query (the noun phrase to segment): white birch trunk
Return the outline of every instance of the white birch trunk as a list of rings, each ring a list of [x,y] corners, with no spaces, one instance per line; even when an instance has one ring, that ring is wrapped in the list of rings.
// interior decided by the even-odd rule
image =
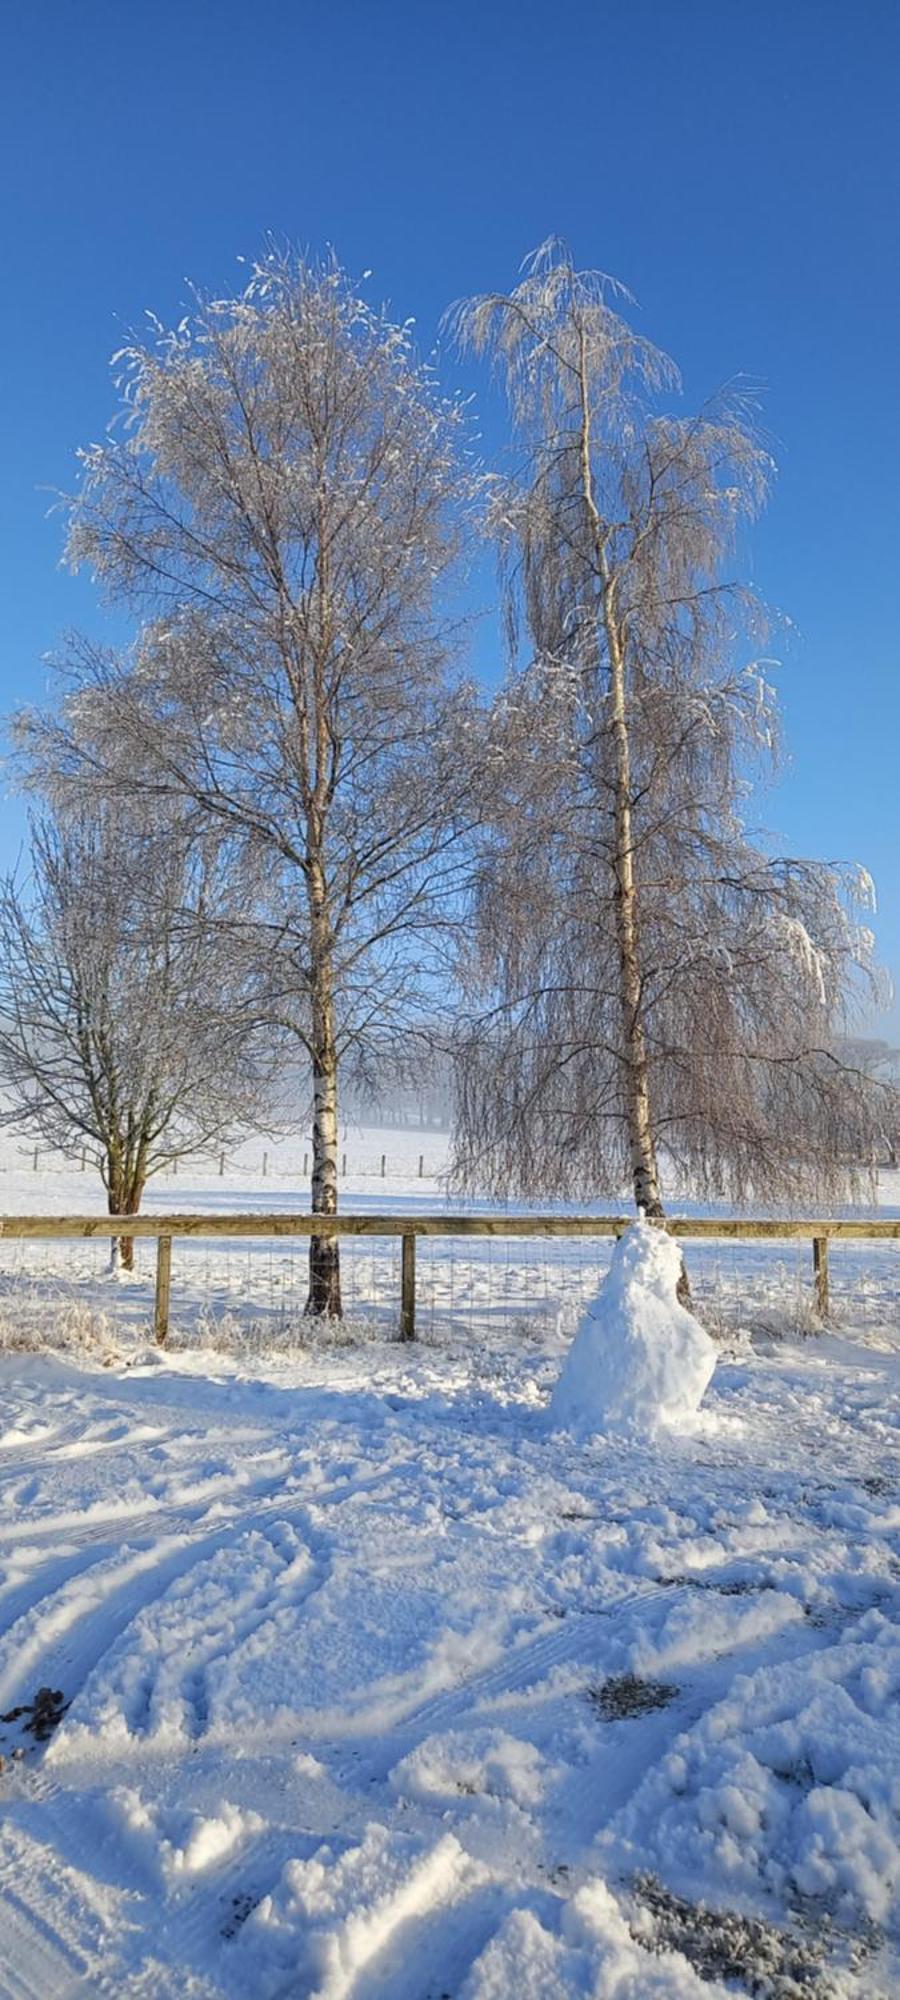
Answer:
[[[604,579],[604,607],[610,660],[615,782],[615,920],[620,966],[619,984],[627,1114],[635,1204],[650,1218],[663,1214],[652,1125],[648,1056],[642,1013],[642,993],[633,856],[630,751],[625,702],[625,664],[615,615],[613,583]]]
[[[630,748],[627,715],[625,653],[615,599],[615,579],[610,567],[607,538],[595,500],[591,462],[591,423],[584,332],[581,336],[581,453],[583,493],[591,525],[602,588],[602,609],[610,666],[611,721],[614,763],[614,829],[615,921],[619,963],[619,991],[627,1122],[635,1203],[648,1217],[657,1218],[663,1214],[652,1125],[648,1054],[642,1015],[642,991],[632,825]]]
[[[313,1214],[336,1215],[338,1203],[338,1070],[335,1034],[332,960],[323,877],[320,866],[314,865],[310,875],[310,898],[312,958],[312,1052],[313,1104],[311,1210]],[[336,1236],[320,1235],[311,1237],[309,1255],[309,1288],[305,1311],[310,1316],[342,1317],[339,1242]]]

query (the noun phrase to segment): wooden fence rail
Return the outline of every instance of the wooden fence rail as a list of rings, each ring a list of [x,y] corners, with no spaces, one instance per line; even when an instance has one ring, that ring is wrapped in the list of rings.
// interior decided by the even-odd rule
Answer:
[[[634,1220],[634,1215],[486,1214],[444,1213],[400,1214],[394,1213],[315,1215],[303,1212],[163,1213],[149,1211],[136,1215],[0,1215],[0,1239],[63,1239],[71,1237],[239,1237],[309,1236],[313,1234],[395,1236],[608,1237],[620,1235]],[[827,1238],[838,1240],[900,1240],[900,1219],[830,1219],[690,1217],[665,1217],[662,1226],[676,1237],[694,1239],[782,1240]]]
[[[330,1217],[308,1213],[233,1213],[53,1216],[0,1215],[0,1239],[60,1240],[84,1237],[144,1237],[157,1239],[155,1337],[163,1345],[168,1333],[173,1239],[183,1238],[329,1237],[377,1236],[402,1238],[400,1338],[415,1339],[416,1237],[582,1238],[619,1237],[634,1217],[489,1214],[342,1214]],[[673,1237],[697,1240],[808,1241],[812,1243],[814,1301],[819,1316],[826,1317],[829,1305],[829,1241],[900,1240],[900,1220],[694,1218],[666,1217],[662,1225]]]

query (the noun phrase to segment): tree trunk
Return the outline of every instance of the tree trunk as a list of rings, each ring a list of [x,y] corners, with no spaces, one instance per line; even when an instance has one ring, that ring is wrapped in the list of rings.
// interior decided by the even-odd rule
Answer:
[[[652,1120],[649,1062],[643,1015],[637,891],[634,867],[631,760],[627,708],[625,645],[616,605],[616,579],[609,559],[608,538],[596,504],[591,463],[591,420],[584,335],[582,330],[580,346],[581,430],[581,467],[583,494],[590,522],[602,592],[602,614],[609,658],[611,723],[614,772],[614,913],[619,965],[619,993],[626,1118],[635,1206],[650,1220],[659,1221],[664,1217]],[[689,1304],[691,1292],[683,1257],[677,1293],[681,1304]]]
[[[619,991],[626,1106],[635,1205],[651,1220],[663,1215],[651,1114],[648,1054],[642,1014],[642,990],[637,921],[637,899],[633,860],[630,751],[627,723],[624,658],[612,600],[612,581],[605,581],[604,597],[610,664],[615,775],[614,810],[615,921],[619,960]]]
[[[334,1215],[337,1211],[337,1155],[338,1133],[337,1098],[337,1067],[333,1044],[326,1041],[316,1047],[313,1064],[314,1106],[312,1143],[313,1157],[311,1212],[318,1215]],[[308,1315],[340,1318],[342,1314],[339,1244],[336,1236],[318,1234],[311,1236],[309,1254],[309,1290],[305,1310]]]
[[[627,721],[624,653],[614,611],[611,580],[604,579],[604,604],[611,673],[612,723],[615,757],[615,916],[620,969],[620,998],[627,1115],[635,1205],[649,1220],[658,1221],[664,1218],[652,1121],[648,1051],[642,1015],[642,985],[639,946],[637,896],[633,863],[630,750]],[[677,1288],[678,1301],[688,1309],[692,1300],[687,1269],[682,1253]]]
[[[619,964],[619,992],[626,1107],[634,1197],[637,1208],[653,1220],[663,1215],[651,1118],[648,1055],[642,1016],[642,990],[638,938],[637,903],[633,851],[630,750],[627,716],[625,652],[615,599],[615,580],[609,560],[608,539],[595,500],[591,456],[591,416],[584,331],[580,338],[581,440],[581,480],[602,588],[602,613],[609,657],[612,735],[614,760],[614,829],[615,919]]]
[[[144,1182],[132,1182],[127,1186],[119,1175],[110,1172],[108,1180],[108,1214],[113,1215],[134,1215],[139,1214]],[[134,1267],[134,1238],[129,1235],[111,1239],[110,1260],[111,1268],[132,1271]]]
[[[329,1216],[337,1213],[338,1147],[338,1070],[334,1020],[333,971],[321,879],[317,873],[311,900],[312,928],[312,1045],[313,1109],[311,1205],[313,1214]],[[309,1243],[309,1288],[305,1311],[309,1316],[342,1317],[339,1240],[336,1236],[313,1235]]]

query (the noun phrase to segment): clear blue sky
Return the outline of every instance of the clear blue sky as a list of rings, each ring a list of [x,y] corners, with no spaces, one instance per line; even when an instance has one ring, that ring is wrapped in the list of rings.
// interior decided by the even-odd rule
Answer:
[[[1,544],[4,579],[0,671],[4,709],[42,692],[45,656],[67,626],[98,624],[90,586],[58,568],[62,528],[41,488],[72,486],[75,447],[99,434],[113,409],[107,357],[148,305],[167,318],[183,305],[186,280],[232,289],[268,230],[315,248],[331,243],[351,271],[373,270],[373,293],[415,320],[428,347],[445,304],[463,293],[512,283],[521,256],[551,231],[567,236],[578,260],[621,276],[639,297],[642,326],[680,361],[690,402],[741,369],[762,378],[782,472],[774,501],[753,542],[756,582],[798,627],[779,676],[791,766],[763,810],[794,851],[865,861],[878,883],[880,952],[900,985],[900,643],[895,595],[900,519],[900,204],[900,8],[895,0],[617,0],[454,0],[253,0],[35,0],[5,9],[0,34],[3,266]],[[2,861],[21,838],[19,808],[6,804]],[[485,626],[477,650],[488,667],[494,642]]]

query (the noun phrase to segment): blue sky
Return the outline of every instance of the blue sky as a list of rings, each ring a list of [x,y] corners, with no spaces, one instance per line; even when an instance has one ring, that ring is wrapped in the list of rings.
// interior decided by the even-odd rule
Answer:
[[[641,326],[680,361],[689,403],[741,370],[767,383],[765,414],[782,470],[774,500],[751,545],[754,581],[796,624],[778,677],[791,762],[761,814],[793,851],[866,862],[879,888],[879,949],[900,985],[900,644],[894,598],[900,522],[900,258],[900,11],[895,0],[775,0],[461,1],[363,0],[214,0],[37,0],[5,12],[0,33],[0,132],[5,303],[0,332],[4,443],[0,511],[4,580],[0,664],[2,707],[41,696],[47,655],[68,626],[99,626],[90,583],[59,570],[62,522],[47,513],[49,489],[72,485],[76,446],[100,434],[113,408],[107,357],[148,306],[167,317],[180,312],[187,282],[232,289],[267,230],[337,254],[431,344],[444,306],[461,294],[513,283],[521,256],[551,231],[569,238],[578,261],[615,272],[638,294]],[[22,833],[18,806],[7,801],[0,860],[12,858]],[[494,660],[494,629],[481,626],[476,655],[487,670]]]

